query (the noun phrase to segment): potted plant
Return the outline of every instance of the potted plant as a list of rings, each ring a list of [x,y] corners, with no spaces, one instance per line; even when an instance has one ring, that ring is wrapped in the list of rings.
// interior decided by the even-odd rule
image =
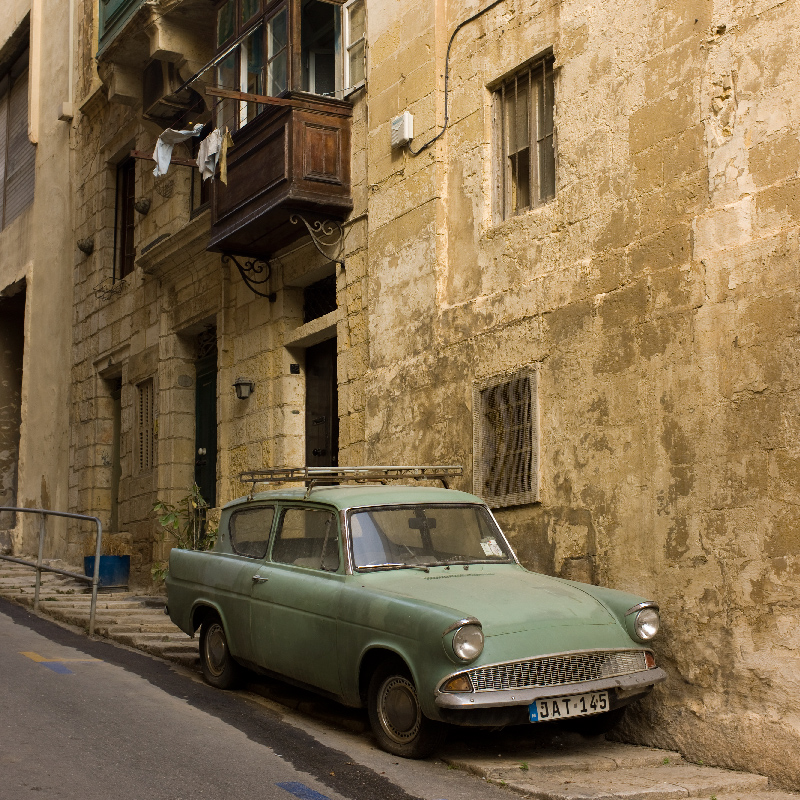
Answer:
[[[106,535],[102,540],[102,552],[100,558],[98,578],[98,586],[105,588],[127,588],[130,574],[130,555],[127,542],[123,539],[121,534]],[[94,575],[96,541],[94,535],[87,535],[84,539],[83,553],[84,557],[84,573],[90,577]]]
[[[171,541],[173,547],[180,549],[205,551],[211,549],[215,543],[218,529],[208,518],[209,505],[204,499],[197,484],[193,484],[188,494],[173,505],[158,499],[153,507],[166,541]],[[162,581],[168,570],[168,561],[154,562],[151,572],[154,581]]]

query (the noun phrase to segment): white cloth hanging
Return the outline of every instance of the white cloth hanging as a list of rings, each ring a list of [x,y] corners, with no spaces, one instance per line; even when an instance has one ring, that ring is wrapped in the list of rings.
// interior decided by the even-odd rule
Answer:
[[[203,128],[203,124],[195,124],[192,130],[180,130],[168,129],[162,132],[157,141],[153,157],[156,162],[156,166],[152,173],[156,177],[164,176],[167,173],[171,160],[173,148],[177,144],[187,140],[192,137],[199,136]]]
[[[223,131],[218,128],[210,133],[200,144],[197,157],[197,165],[203,180],[213,177],[218,161],[223,141]]]

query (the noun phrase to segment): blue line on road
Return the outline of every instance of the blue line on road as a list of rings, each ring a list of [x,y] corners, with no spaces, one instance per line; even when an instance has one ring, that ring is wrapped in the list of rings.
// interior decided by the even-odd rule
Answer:
[[[301,800],[331,800],[325,796],[299,782],[283,782],[275,784]]]
[[[40,662],[43,666],[59,674],[75,674],[61,663],[57,662]]]

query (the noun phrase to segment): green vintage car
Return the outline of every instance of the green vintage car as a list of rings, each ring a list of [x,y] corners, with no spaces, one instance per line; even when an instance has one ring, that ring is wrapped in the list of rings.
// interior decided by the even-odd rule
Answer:
[[[488,507],[474,495],[435,486],[385,484],[397,477],[448,477],[456,468],[387,468],[278,470],[247,474],[250,480],[302,481],[308,485],[267,491],[236,500],[223,509],[216,547],[210,553],[172,549],[167,580],[169,616],[190,636],[200,629],[200,657],[205,680],[222,689],[233,686],[241,665],[314,689],[350,706],[365,706],[379,746],[394,754],[418,759],[435,751],[449,724],[487,726],[563,721],[599,730],[619,717],[626,705],[666,678],[647,645],[660,628],[657,604],[623,592],[544,576],[521,567]],[[362,483],[342,485],[353,473]],[[319,480],[338,481],[340,485],[318,485]]]

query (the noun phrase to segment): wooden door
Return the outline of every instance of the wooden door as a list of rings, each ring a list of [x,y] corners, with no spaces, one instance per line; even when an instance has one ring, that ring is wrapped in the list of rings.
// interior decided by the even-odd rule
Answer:
[[[306,349],[305,367],[306,377],[306,466],[338,466],[338,436],[339,432],[336,354],[336,339],[332,339]]]

